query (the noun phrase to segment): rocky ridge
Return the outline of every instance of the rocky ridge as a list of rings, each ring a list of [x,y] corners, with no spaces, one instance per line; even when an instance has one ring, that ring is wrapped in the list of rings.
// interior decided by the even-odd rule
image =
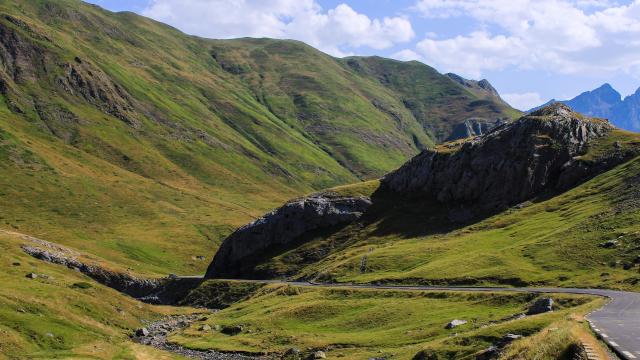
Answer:
[[[441,203],[463,210],[455,216],[461,220],[473,216],[475,211],[499,211],[532,198],[548,190],[564,190],[623,161],[625,156],[612,154],[605,163],[580,161],[579,156],[587,153],[590,142],[607,134],[615,128],[605,120],[582,117],[563,104],[553,104],[521,118],[513,123],[502,125],[485,135],[467,140],[445,144],[434,150],[425,150],[382,180],[382,189],[407,196],[416,195],[432,198]]]
[[[22,250],[33,257],[51,263],[61,265],[80,272],[100,283],[144,302],[155,304],[175,304],[184,298],[189,291],[200,283],[202,279],[194,278],[184,278],[171,277],[163,278],[142,278],[126,273],[110,270],[90,260],[83,258],[82,254],[69,248],[26,235],[20,236],[29,242],[21,246]]]
[[[246,270],[251,268],[260,256],[272,249],[279,247],[285,247],[292,244],[301,236],[309,232],[348,224],[358,219],[372,205],[371,200],[365,197],[335,197],[324,195],[316,195],[310,197],[294,200],[267,214],[251,223],[240,228],[224,240],[207,271],[205,278],[217,278],[238,276]]]

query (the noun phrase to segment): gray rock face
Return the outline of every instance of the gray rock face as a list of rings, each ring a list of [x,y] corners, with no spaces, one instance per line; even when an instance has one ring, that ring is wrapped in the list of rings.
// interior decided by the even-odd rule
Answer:
[[[614,128],[604,120],[583,118],[562,104],[553,104],[511,123],[498,127],[486,135],[459,143],[446,144],[438,151],[426,150],[383,179],[382,183],[383,189],[405,195],[419,195],[429,197],[452,206],[458,206],[466,211],[470,208],[495,211],[501,210],[529,199],[547,189],[565,189],[595,174],[586,164],[574,158],[586,152],[589,142],[606,134]]]
[[[251,223],[240,228],[224,240],[208,269],[205,278],[216,278],[238,276],[246,269],[250,269],[261,255],[272,249],[285,246],[294,242],[301,236],[309,232],[346,224],[350,223],[358,219],[371,205],[371,201],[364,197],[339,197],[315,196],[291,201]]]
[[[179,278],[147,279],[134,276],[128,273],[118,272],[103,268],[98,264],[83,257],[76,251],[50,242],[24,235],[21,237],[31,243],[20,246],[23,251],[35,258],[48,262],[61,265],[85,274],[98,282],[144,302],[156,304],[176,304],[185,297],[188,292],[203,281],[197,278]],[[33,278],[39,277],[35,273]],[[38,275],[44,278],[46,275]]]
[[[455,126],[450,136],[445,141],[452,141],[456,140],[463,139],[474,136],[479,136],[489,132],[493,129],[501,125],[505,125],[505,122],[501,120],[489,121],[485,119],[477,118],[470,118]]]
[[[162,285],[159,280],[151,279],[143,279],[132,276],[128,274],[113,272],[94,265],[85,263],[79,260],[73,253],[59,246],[50,243],[46,248],[25,245],[21,247],[26,253],[38,259],[65,266],[71,269],[75,269],[87,275],[97,281],[105,285],[136,298],[140,298],[151,293],[157,292],[161,289]]]
[[[453,81],[465,87],[473,89],[483,90],[488,94],[496,97],[500,97],[498,91],[492,86],[488,80],[484,79],[479,81],[471,80],[466,79],[456,74],[452,73],[448,73],[445,75]]]
[[[553,311],[553,304],[554,302],[552,298],[541,298],[537,300],[528,308],[527,315],[534,315]]]

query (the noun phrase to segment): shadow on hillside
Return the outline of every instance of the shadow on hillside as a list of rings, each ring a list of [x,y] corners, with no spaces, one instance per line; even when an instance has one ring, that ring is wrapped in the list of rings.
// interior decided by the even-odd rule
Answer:
[[[347,224],[318,230],[312,231],[299,237],[294,241],[278,246],[271,247],[265,251],[254,256],[244,258],[243,261],[244,266],[234,269],[235,273],[230,275],[236,277],[246,279],[269,279],[292,276],[305,266],[319,261],[331,253],[334,248],[334,235],[339,234],[349,225]]]
[[[372,196],[373,204],[360,221],[366,227],[375,228],[370,234],[374,236],[386,236],[393,235],[403,238],[412,238],[447,233],[480,221],[496,213],[480,212],[472,207],[461,206],[454,208],[438,202],[431,198],[424,196],[403,196],[378,189]]]

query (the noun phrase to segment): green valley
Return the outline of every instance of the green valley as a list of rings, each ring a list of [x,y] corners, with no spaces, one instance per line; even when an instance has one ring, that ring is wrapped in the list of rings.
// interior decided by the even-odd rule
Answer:
[[[608,357],[603,331],[626,329],[635,337],[640,284],[640,134],[614,128],[606,119],[587,117],[559,103],[524,114],[508,105],[487,80],[469,80],[452,73],[443,74],[419,61],[401,61],[375,56],[333,57],[300,41],[265,38],[209,39],[186,34],[175,28],[131,12],[112,12],[79,0],[0,0],[0,282],[0,359],[184,359],[226,360],[325,359],[576,359],[592,351]]]

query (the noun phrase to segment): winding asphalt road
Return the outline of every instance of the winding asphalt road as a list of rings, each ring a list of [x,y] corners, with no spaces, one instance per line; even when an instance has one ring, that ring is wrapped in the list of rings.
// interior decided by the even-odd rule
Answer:
[[[261,283],[284,284],[307,287],[346,287],[350,288],[427,291],[439,290],[446,291],[479,292],[516,292],[539,293],[555,293],[578,294],[602,296],[611,299],[605,306],[589,314],[587,318],[592,328],[621,358],[629,360],[640,359],[640,293],[595,289],[559,288],[505,288],[483,287],[446,287],[412,286],[366,285],[340,284],[330,284],[274,280],[247,280],[229,279],[229,281],[245,281]],[[187,279],[196,277],[183,277]]]

